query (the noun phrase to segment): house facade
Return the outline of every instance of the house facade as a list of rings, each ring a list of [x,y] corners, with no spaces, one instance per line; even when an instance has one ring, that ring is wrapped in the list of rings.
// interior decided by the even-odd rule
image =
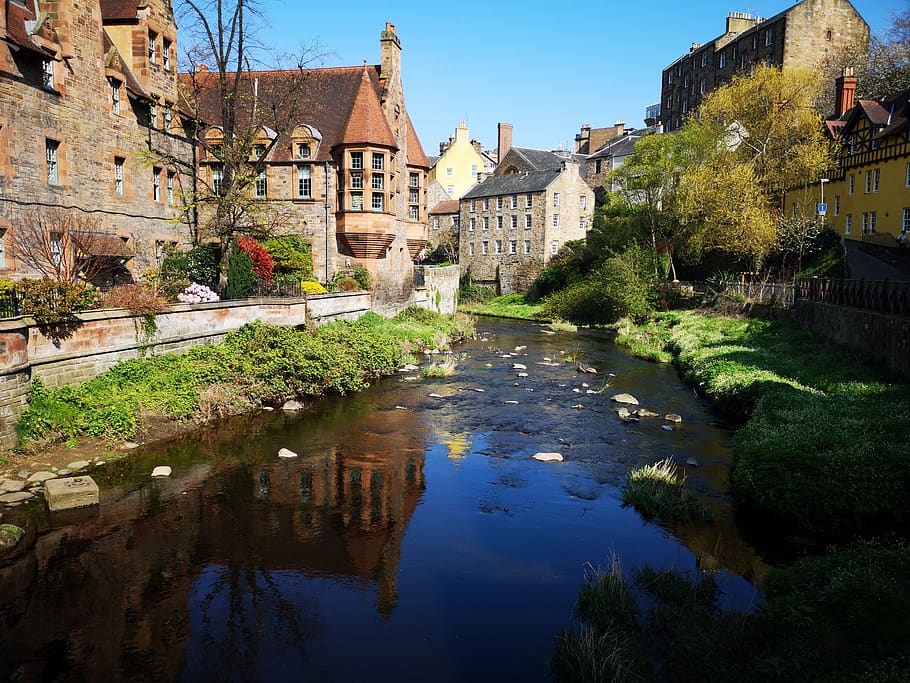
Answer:
[[[495,287],[500,293],[526,291],[546,265],[567,241],[584,239],[593,219],[594,193],[585,180],[584,157],[566,152],[551,152],[510,146],[493,174],[466,193],[459,202],[459,262],[462,274],[469,273],[475,282]]]
[[[661,85],[660,119],[667,133],[680,128],[689,112],[697,107],[708,93],[729,82],[735,74],[749,71],[759,61],[767,65],[814,67],[850,48],[865,50],[869,40],[869,26],[848,0],[803,0],[769,19],[733,11],[727,16],[725,33],[706,43],[692,43],[690,50],[663,70]]]
[[[183,200],[192,193],[192,128],[178,107],[177,30],[169,0],[5,0],[0,3],[0,260],[0,275],[16,279],[46,275],[26,258],[25,237],[41,228],[50,235],[51,249],[64,248],[58,234],[65,217],[78,217],[82,241],[89,259],[106,261],[100,278],[102,282],[130,280],[160,261],[164,245],[191,243],[193,223]],[[167,153],[153,160],[149,152],[153,147]]]
[[[380,64],[312,69],[303,72],[267,71],[244,74],[243,91],[263,111],[271,111],[287,125],[279,125],[265,118],[251,152],[258,174],[251,186],[252,197],[279,218],[280,232],[301,237],[312,245],[315,276],[327,282],[338,272],[362,266],[373,274],[377,305],[406,301],[413,289],[413,260],[427,245],[427,193],[429,164],[406,109],[401,80],[401,43],[394,25],[388,23],[380,36]],[[200,154],[200,173],[209,198],[207,211],[212,212],[223,163],[219,156],[221,134],[216,75],[205,71],[180,75],[203,120],[210,124]],[[292,81],[296,89],[294,98],[282,99]]]
[[[446,191],[449,198],[457,200],[471,187],[478,181],[478,174],[482,174],[485,169],[485,160],[478,148],[480,144],[470,139],[467,124],[463,121],[456,127],[454,136],[449,138],[449,142],[440,144],[440,155],[429,173],[429,182],[437,181]]]
[[[810,217],[816,216],[817,205],[824,198],[826,224],[845,239],[891,247],[898,247],[898,236],[910,234],[910,90],[878,100],[853,100],[857,79],[850,74],[837,80],[837,99],[840,108],[839,115],[826,121],[827,131],[838,147],[835,168],[829,173],[825,183],[817,182],[787,192],[783,215]]]

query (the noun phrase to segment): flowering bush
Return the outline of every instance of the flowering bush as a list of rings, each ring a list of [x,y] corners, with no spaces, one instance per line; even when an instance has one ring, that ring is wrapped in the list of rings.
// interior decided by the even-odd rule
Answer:
[[[253,265],[253,271],[257,278],[266,283],[272,280],[274,266],[272,257],[268,251],[255,239],[245,236],[240,236],[236,242],[238,247],[251,258]]]
[[[187,303],[194,303],[215,302],[220,300],[219,296],[209,288],[203,285],[197,283],[193,283],[180,294],[176,297],[180,302]]]
[[[103,299],[107,308],[124,308],[143,315],[152,314],[164,310],[167,306],[167,300],[152,287],[141,283],[133,283],[116,287],[108,292]]]

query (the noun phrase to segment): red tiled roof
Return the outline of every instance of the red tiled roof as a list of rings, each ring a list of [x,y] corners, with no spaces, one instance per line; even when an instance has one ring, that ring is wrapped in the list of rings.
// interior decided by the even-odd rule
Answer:
[[[384,113],[375,88],[370,78],[368,70],[364,67],[354,100],[340,138],[336,140],[336,144],[363,144],[378,145],[394,148],[398,148],[395,139]]]
[[[323,138],[315,155],[316,162],[332,160],[331,150],[336,144],[355,141],[397,147],[379,101],[381,90],[379,65],[365,67],[329,67],[304,71],[302,83],[291,85],[292,79],[298,78],[298,71],[261,71],[242,74],[240,88],[242,93],[253,93],[252,80],[258,81],[260,112],[294,106],[292,126],[306,124],[317,129]],[[210,125],[221,125],[218,89],[218,73],[204,71],[193,74],[183,73],[179,75],[184,94],[181,100],[202,121]],[[270,154],[270,161],[279,162],[292,160],[288,133],[282,136]],[[413,144],[409,134],[409,163],[419,167],[426,158],[419,143]],[[298,94],[289,99],[289,90]],[[269,126],[270,122],[264,119],[263,124]]]
[[[879,125],[884,125],[888,122],[889,116],[889,112],[880,102],[872,100],[859,100],[859,105],[872,124]]]
[[[7,40],[20,47],[46,54],[48,51],[43,48],[32,39],[32,35],[26,26],[26,22],[37,20],[32,10],[14,3],[7,2]],[[43,22],[37,34],[53,43],[57,41],[56,35],[47,22]]]
[[[103,21],[117,21],[132,20],[136,19],[138,14],[137,10],[138,6],[137,0],[100,0]]]
[[[407,165],[429,169],[431,164],[425,154],[409,115],[406,112],[407,134]]]
[[[458,213],[459,209],[459,200],[443,200],[436,204],[429,212],[429,214],[445,214]]]

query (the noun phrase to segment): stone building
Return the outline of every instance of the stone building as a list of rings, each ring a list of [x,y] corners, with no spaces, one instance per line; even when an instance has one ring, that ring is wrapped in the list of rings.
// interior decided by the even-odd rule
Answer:
[[[463,274],[469,272],[474,281],[495,287],[501,293],[527,290],[547,263],[567,241],[584,239],[593,219],[594,193],[586,182],[584,157],[567,152],[552,152],[511,146],[510,136],[500,140],[499,153],[505,152],[493,175],[476,185],[463,196],[459,204],[459,263]]]
[[[459,200],[442,200],[429,210],[429,244],[434,250],[438,258],[447,261],[457,261],[458,253],[459,229],[460,220]]]
[[[747,72],[757,63],[762,62],[768,65],[813,67],[850,49],[860,48],[865,51],[869,38],[869,27],[848,0],[803,0],[767,20],[741,12],[731,12],[726,20],[726,29],[723,34],[705,44],[693,43],[688,51],[663,70],[661,89],[660,118],[667,132],[678,129],[689,111],[698,106],[705,95],[728,82],[735,73]]]
[[[5,0],[0,3],[0,253],[0,275],[16,278],[43,274],[23,258],[25,235],[36,235],[36,221],[42,217],[78,216],[92,219],[80,239],[90,261],[104,260],[106,280],[134,278],[160,258],[164,244],[185,244],[191,241],[191,226],[182,199],[191,193],[191,177],[180,168],[192,168],[192,147],[187,120],[178,109],[177,32],[170,0]],[[63,249],[56,222],[45,230],[52,249]],[[148,151],[159,148],[172,163],[153,161]]]
[[[835,168],[830,171],[823,184],[818,181],[787,191],[783,208],[784,216],[800,216],[811,219],[817,215],[817,204],[826,203],[825,223],[845,239],[886,247],[898,247],[898,237],[902,234],[910,238],[910,118],[910,90],[888,96],[880,100],[854,99],[858,79],[850,73],[836,80],[837,111],[826,122],[826,131],[837,147]]]
[[[244,73],[242,91],[265,112],[271,111],[290,126],[277,125],[266,119],[252,151],[255,161],[262,155],[261,171],[250,189],[255,199],[282,215],[283,232],[302,237],[312,245],[315,273],[320,280],[330,280],[336,272],[363,265],[374,275],[378,308],[408,300],[413,289],[413,259],[427,244],[427,175],[429,164],[406,109],[401,80],[401,43],[394,26],[388,23],[380,38],[381,64],[305,70],[295,87],[300,89],[291,101],[280,99],[291,79],[300,78],[298,71],[269,71]],[[204,71],[180,75],[201,119],[210,124],[200,153],[200,176],[211,200],[216,192],[221,171],[217,74]]]

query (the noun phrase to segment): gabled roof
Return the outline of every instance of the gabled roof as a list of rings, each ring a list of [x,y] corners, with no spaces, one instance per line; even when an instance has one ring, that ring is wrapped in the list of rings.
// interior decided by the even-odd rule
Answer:
[[[57,43],[57,36],[49,21],[42,21],[38,23],[38,18],[32,9],[19,5],[14,2],[7,2],[7,18],[6,37],[8,41],[19,47],[46,55],[52,55],[51,51],[41,46],[32,36],[38,36],[52,43]]]
[[[643,136],[635,134],[630,134],[615,138],[601,146],[599,149],[586,158],[590,160],[629,155],[634,151],[634,145]]]
[[[140,3],[135,0],[100,0],[102,15],[102,20],[106,22],[117,21],[131,21],[138,19],[138,8]]]
[[[826,121],[826,126],[831,134],[849,135],[861,119],[865,118],[876,131],[874,136],[879,138],[889,136],[908,127],[910,123],[910,89],[878,100],[859,100],[854,108],[839,118]]]
[[[551,169],[539,171],[530,171],[489,177],[473,187],[462,196],[462,200],[467,199],[543,191],[561,174],[562,170]]]
[[[384,113],[377,93],[370,79],[368,69],[364,67],[354,100],[340,136],[334,143],[347,145],[366,144],[383,146],[395,149],[397,145]]]
[[[537,171],[548,170],[558,170],[562,168],[562,164],[564,160],[552,152],[529,148],[512,147],[509,152],[513,151],[532,168]]]
[[[241,74],[241,90],[252,94],[254,79],[258,84],[260,111],[269,111],[273,108],[293,107],[294,125],[308,125],[318,130],[323,137],[314,157],[315,161],[332,161],[332,148],[342,143],[364,143],[383,145],[396,149],[397,145],[380,103],[382,89],[379,65],[348,67],[333,67],[296,71],[258,71]],[[221,116],[218,92],[218,73],[200,71],[192,74],[182,72],[179,76],[185,95],[182,99],[191,112],[195,109],[198,119],[210,125],[219,125]],[[408,117],[408,164],[428,168],[429,164]],[[283,135],[270,154],[271,162],[291,161],[290,139]],[[289,105],[287,96],[289,89],[299,93]]]
[[[428,214],[449,214],[458,213],[459,209],[459,200],[443,200],[436,204],[433,208],[429,210]]]

